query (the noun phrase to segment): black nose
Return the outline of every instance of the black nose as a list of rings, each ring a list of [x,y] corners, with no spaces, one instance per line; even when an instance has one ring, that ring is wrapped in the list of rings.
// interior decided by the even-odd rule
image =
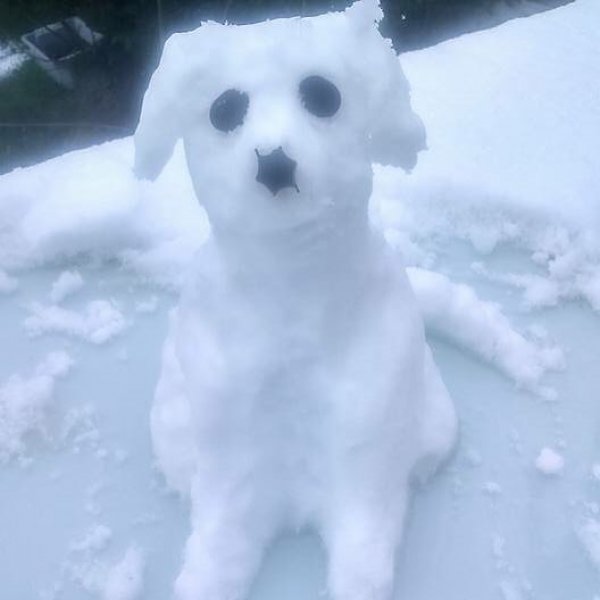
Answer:
[[[299,193],[299,189],[295,181],[295,174],[297,163],[286,155],[282,148],[280,147],[267,155],[263,156],[255,149],[258,160],[258,173],[255,181],[264,184],[274,196],[281,190],[288,187],[295,188]]]

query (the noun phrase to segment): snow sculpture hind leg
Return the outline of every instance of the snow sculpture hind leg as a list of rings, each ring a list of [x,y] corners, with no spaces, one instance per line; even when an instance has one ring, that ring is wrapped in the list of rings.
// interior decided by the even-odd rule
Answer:
[[[425,387],[424,400],[421,418],[421,433],[423,453],[413,468],[412,477],[419,483],[425,483],[448,458],[452,452],[457,438],[457,418],[454,405],[434,361],[430,348],[426,344],[424,369],[425,377]]]
[[[385,376],[378,378],[388,365],[383,365],[382,371],[367,369],[342,390],[336,392],[337,407],[331,432],[332,444],[331,488],[328,492],[322,531],[329,558],[329,587],[334,600],[390,600],[393,590],[395,570],[395,555],[402,536],[409,491],[411,470],[419,450],[416,446],[415,412],[411,396],[406,393],[411,388],[412,378],[396,382]],[[422,359],[410,355],[411,366],[422,368]],[[355,362],[348,371],[356,374]],[[382,354],[370,353],[374,357]]]
[[[456,433],[456,418],[451,400],[440,377],[420,328],[405,321],[404,338],[399,338],[382,320],[381,331],[392,332],[363,341],[349,362],[343,386],[335,391],[332,436],[332,486],[323,525],[323,534],[329,555],[329,585],[334,600],[389,600],[393,594],[396,552],[402,540],[404,523],[412,480],[416,474],[421,479],[435,470],[448,455],[454,444]],[[375,362],[368,362],[367,356],[378,357]],[[395,351],[381,352],[380,348],[393,349],[395,344]],[[378,328],[372,325],[369,335]]]
[[[170,331],[164,348],[162,371],[152,412],[152,435],[157,459],[170,485],[189,498],[191,510],[191,532],[186,545],[182,568],[175,585],[175,599],[180,600],[243,600],[262,560],[264,549],[281,523],[279,495],[271,481],[270,447],[265,447],[257,430],[260,423],[257,390],[261,390],[261,373],[254,362],[259,359],[255,352],[242,353],[243,360],[223,351],[222,340],[200,309],[193,293],[187,291],[178,308],[172,314]],[[236,351],[241,344],[233,344]]]

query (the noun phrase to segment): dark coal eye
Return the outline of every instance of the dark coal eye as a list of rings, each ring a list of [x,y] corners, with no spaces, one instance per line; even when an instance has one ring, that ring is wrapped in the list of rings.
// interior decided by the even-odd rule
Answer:
[[[333,116],[337,113],[341,105],[341,94],[337,87],[331,82],[320,76],[309,76],[300,83],[299,90],[301,99],[304,106],[311,113],[318,117],[324,118]]]
[[[219,96],[213,103],[210,110],[210,120],[213,126],[217,129],[224,132],[231,132],[243,123],[245,117],[249,106],[249,99],[248,94],[234,89],[229,89]]]

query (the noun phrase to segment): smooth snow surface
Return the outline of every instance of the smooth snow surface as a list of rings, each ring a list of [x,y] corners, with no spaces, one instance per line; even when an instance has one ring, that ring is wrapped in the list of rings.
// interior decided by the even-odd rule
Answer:
[[[411,85],[413,106],[427,126],[428,146],[410,177],[389,167],[376,167],[371,216],[388,241],[404,255],[428,325],[433,355],[456,405],[461,425],[460,445],[449,466],[414,498],[399,559],[397,598],[463,600],[594,598],[600,596],[600,450],[598,443],[600,327],[599,177],[595,159],[600,120],[599,2],[578,0],[568,6],[402,57],[402,65]],[[71,154],[0,177],[0,532],[2,597],[80,600],[91,598],[167,599],[181,563],[188,525],[186,504],[165,492],[164,479],[154,470],[148,419],[169,318],[191,257],[209,234],[208,221],[196,202],[180,146],[156,182],[140,182],[132,175],[133,145],[129,138]],[[325,552],[310,533],[276,542],[255,582],[250,600],[320,598],[326,583]],[[64,271],[78,272],[86,285],[54,304],[51,290]],[[535,468],[543,448],[551,449],[564,461],[559,477],[546,477]]]

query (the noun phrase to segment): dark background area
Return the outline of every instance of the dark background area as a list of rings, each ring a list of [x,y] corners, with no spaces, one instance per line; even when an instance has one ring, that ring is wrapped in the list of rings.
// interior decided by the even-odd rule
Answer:
[[[0,81],[0,173],[73,149],[131,134],[136,126],[143,92],[159,58],[163,42],[173,32],[193,29],[206,19],[242,24],[260,21],[268,17],[318,14],[326,11],[344,9],[352,0],[0,0],[0,43],[18,43],[21,35],[40,27],[75,15],[80,17],[93,29],[103,34],[104,39],[76,63],[76,83],[73,89],[66,89],[50,79],[34,61],[29,61],[14,74]],[[392,39],[399,53],[424,47],[465,32],[492,26],[508,18],[565,4],[568,0],[405,0],[381,0],[386,17],[381,26],[382,33]]]

